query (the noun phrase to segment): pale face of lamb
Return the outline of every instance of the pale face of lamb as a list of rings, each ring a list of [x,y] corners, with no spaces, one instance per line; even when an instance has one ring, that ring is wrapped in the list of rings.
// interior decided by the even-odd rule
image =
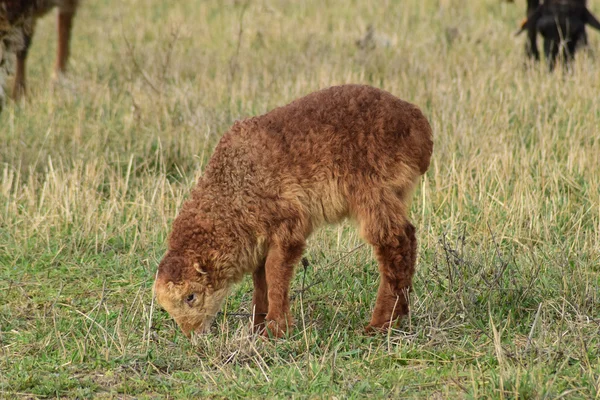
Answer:
[[[154,288],[157,301],[175,320],[185,335],[190,337],[193,332],[200,334],[207,332],[226,297],[231,286],[230,282],[224,282],[216,288],[208,275],[196,261],[182,255],[168,254],[161,261]]]

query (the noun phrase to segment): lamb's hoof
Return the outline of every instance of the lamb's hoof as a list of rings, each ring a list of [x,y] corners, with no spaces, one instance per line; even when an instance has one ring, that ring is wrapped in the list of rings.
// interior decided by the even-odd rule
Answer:
[[[262,336],[266,338],[282,338],[288,335],[288,331],[291,327],[289,323],[284,320],[280,322],[273,320],[267,320],[265,325],[261,333]]]
[[[388,332],[390,327],[390,323],[388,322],[380,325],[374,325],[370,324],[365,327],[364,330],[364,334],[371,336],[373,336],[379,334],[384,334]]]

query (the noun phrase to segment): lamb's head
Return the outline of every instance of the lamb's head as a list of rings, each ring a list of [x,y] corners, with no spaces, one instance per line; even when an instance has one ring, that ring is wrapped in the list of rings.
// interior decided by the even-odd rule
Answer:
[[[201,334],[207,331],[233,283],[217,279],[210,267],[204,264],[201,259],[193,254],[169,251],[162,260],[159,266],[154,288],[158,303],[173,317],[186,336],[190,337],[193,332]]]

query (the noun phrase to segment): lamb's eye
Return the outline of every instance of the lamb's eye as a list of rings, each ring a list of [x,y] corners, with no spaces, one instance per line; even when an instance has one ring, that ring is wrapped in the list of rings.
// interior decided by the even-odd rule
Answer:
[[[194,293],[190,294],[186,297],[186,301],[191,307],[192,303],[196,300],[196,294]]]

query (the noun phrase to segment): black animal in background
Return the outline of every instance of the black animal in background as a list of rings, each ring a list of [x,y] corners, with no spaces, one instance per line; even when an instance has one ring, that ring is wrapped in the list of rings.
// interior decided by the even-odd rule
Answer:
[[[527,56],[530,58],[534,58],[538,62],[540,58],[539,51],[537,45],[537,29],[533,29],[527,29],[528,39],[525,46]],[[540,0],[527,0],[527,5],[526,16],[525,20],[523,20],[521,28],[523,30],[524,26],[528,20],[535,12],[539,8],[540,4]]]
[[[550,70],[554,69],[557,58],[562,49],[562,56],[566,63],[572,60],[578,45],[587,43],[587,37],[585,26],[589,25],[600,30],[600,21],[587,9],[586,0],[545,0],[540,5],[540,0],[527,0],[527,17],[522,24],[519,33],[527,31],[528,39],[526,50],[529,57],[539,60],[539,51],[537,47],[537,32],[542,35],[544,43],[544,52]]]

